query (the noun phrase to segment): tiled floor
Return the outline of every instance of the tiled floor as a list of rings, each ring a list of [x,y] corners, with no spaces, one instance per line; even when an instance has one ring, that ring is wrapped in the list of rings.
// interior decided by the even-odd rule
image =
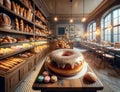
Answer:
[[[99,64],[100,60],[99,58],[95,58],[95,56],[91,53],[85,50],[86,49],[75,48],[73,49],[78,50],[82,52],[85,58],[85,59],[93,70],[95,72],[102,82],[104,86],[104,90],[99,92],[120,92],[120,69],[113,69],[113,68],[108,65],[110,64],[106,64],[106,65],[104,68],[103,66]],[[28,76],[18,87],[19,88],[16,88],[15,92],[39,92],[41,91],[36,91],[32,89],[32,86],[35,79],[40,69],[43,62],[41,62],[37,67],[35,71],[31,72]]]

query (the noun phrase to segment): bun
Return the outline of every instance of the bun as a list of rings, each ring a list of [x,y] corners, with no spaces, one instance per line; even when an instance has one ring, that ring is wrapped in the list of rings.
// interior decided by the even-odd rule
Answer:
[[[84,78],[90,82],[96,82],[97,81],[97,77],[94,73],[90,72],[87,72],[84,76]]]

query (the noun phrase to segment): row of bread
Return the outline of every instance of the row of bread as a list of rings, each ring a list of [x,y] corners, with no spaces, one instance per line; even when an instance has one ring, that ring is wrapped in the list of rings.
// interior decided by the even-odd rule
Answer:
[[[0,48],[0,57],[10,54],[15,53],[15,52],[23,50],[28,48],[32,48],[34,46],[32,44],[24,43],[20,45],[17,45],[5,48]]]
[[[0,37],[0,44],[14,43],[19,42],[30,42],[37,41],[46,40],[46,38],[44,37],[35,37],[35,40],[33,37],[27,38],[24,37],[16,38],[9,36],[2,36],[4,37]]]
[[[24,20],[20,20],[20,22],[16,17],[15,19],[15,23],[14,21],[15,25],[15,30],[17,30],[29,33],[33,33],[33,29],[31,28],[32,27],[27,24],[25,25],[23,21]]]
[[[36,16],[40,18],[43,22],[46,22],[45,19],[42,15],[39,10],[35,10],[35,12]]]
[[[4,37],[0,37],[0,44],[15,43],[18,42],[29,42],[31,40],[26,38],[25,37],[23,38],[16,38],[9,36],[2,36]]]
[[[37,41],[46,40],[48,38],[44,37],[35,37],[35,40],[33,37],[27,38],[23,37],[19,38],[15,38],[10,36],[2,36],[4,37],[0,37],[0,44],[6,44],[10,43],[23,42],[30,42]]]
[[[44,30],[46,27],[46,26],[42,24],[42,22],[38,20],[35,20],[35,24],[43,28]]]
[[[50,33],[49,32],[45,30],[41,30],[37,28],[35,28],[35,33],[42,36],[46,36]]]
[[[4,71],[7,71],[11,69],[17,65],[24,61],[28,58],[36,54],[33,53],[35,52],[28,51],[24,51],[26,52],[23,52],[13,57],[8,58],[0,61],[0,69]],[[43,49],[44,49],[42,45],[41,47],[41,52],[42,50]]]
[[[58,40],[54,42],[55,49],[66,48],[70,48],[70,47],[67,41],[63,40]]]
[[[14,57],[3,60],[0,61],[0,69],[1,71],[5,71],[6,72],[10,70],[14,67],[18,65],[23,62],[24,62],[26,61],[20,58],[12,58]]]
[[[18,4],[13,1],[7,0],[2,0],[1,3],[2,4],[9,9],[13,11],[17,14],[21,16],[26,18],[27,20],[32,21],[33,17],[33,13],[32,13],[31,9],[28,9],[28,10],[23,7],[22,7]],[[23,0],[25,1],[27,0]],[[30,6],[31,6],[31,5],[30,4]]]
[[[35,55],[34,50],[30,50],[32,51],[26,51],[16,55],[17,56],[6,58],[8,59],[0,60],[0,70],[6,72],[12,69],[21,63],[27,61],[25,60],[34,55]],[[43,51],[49,47],[47,46],[43,45],[45,46],[38,46],[40,47],[36,49],[40,51],[38,52],[42,52],[40,53],[45,52]],[[0,49],[0,51],[1,51],[1,50]]]
[[[47,44],[43,45],[37,46],[36,47],[31,50],[31,51],[35,53],[39,53],[43,54],[43,52],[47,49],[49,49],[49,45]],[[36,44],[37,44],[37,43],[36,42]]]
[[[5,48],[4,47],[0,48],[0,57],[5,56],[9,54],[10,54],[14,53],[18,51],[18,52],[22,50],[28,49],[33,47],[36,46],[40,45],[40,46],[40,48],[43,46],[44,47],[45,46],[46,48],[46,45],[48,46],[47,47],[49,46],[47,44],[44,45],[41,45],[42,44],[44,43],[40,42],[32,42],[30,43],[24,43],[20,45],[17,45]],[[39,49],[38,51],[40,51]]]

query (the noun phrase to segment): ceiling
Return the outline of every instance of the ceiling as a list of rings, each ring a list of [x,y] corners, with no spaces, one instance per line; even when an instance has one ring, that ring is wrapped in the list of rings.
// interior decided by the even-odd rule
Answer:
[[[44,6],[44,10],[46,11],[48,16],[47,16],[49,20],[53,20],[53,17],[56,15],[57,15],[60,21],[61,20],[68,20],[70,18],[71,14],[71,4],[70,0],[56,0],[56,2],[55,4],[55,0],[40,0],[41,1],[41,5]],[[90,16],[92,12],[98,8],[98,6],[99,6],[106,1],[108,0],[84,0],[84,14],[86,17]],[[80,20],[83,16],[83,0],[72,0],[72,14],[73,18],[78,20],[78,17]],[[35,0],[38,4],[39,2],[39,0]],[[56,14],[55,13],[55,8],[56,10]]]

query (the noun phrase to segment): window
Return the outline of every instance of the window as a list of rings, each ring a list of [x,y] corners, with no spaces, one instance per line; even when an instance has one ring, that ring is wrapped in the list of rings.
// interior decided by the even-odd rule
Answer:
[[[101,32],[102,30],[101,35],[101,40],[103,40],[113,42],[120,42],[120,5],[119,7],[111,9],[111,11],[110,11],[105,15],[107,16],[102,17],[101,22]]]
[[[91,40],[96,39],[96,24],[97,23],[93,22],[89,24],[88,29],[88,39]]]

